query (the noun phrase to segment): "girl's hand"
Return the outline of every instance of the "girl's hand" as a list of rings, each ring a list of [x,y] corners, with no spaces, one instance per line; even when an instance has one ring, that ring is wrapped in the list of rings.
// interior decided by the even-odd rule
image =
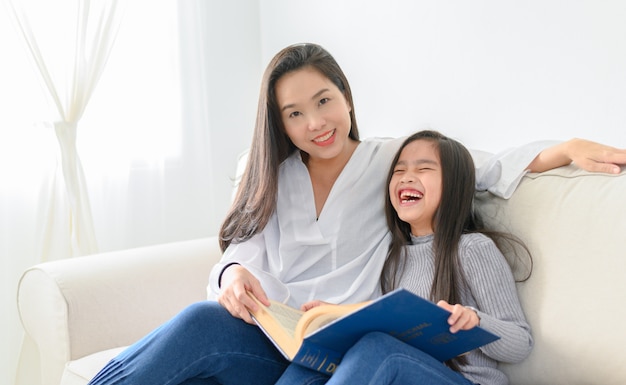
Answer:
[[[329,303],[319,300],[315,300],[304,303],[301,307],[300,310],[305,311],[305,312],[315,307],[326,304],[330,304]]]
[[[452,313],[448,319],[448,323],[450,326],[450,332],[455,333],[461,330],[469,330],[479,325],[480,320],[476,311],[459,304],[451,305],[447,302],[441,299],[437,304],[437,305]]]
[[[222,274],[221,285],[221,291],[218,297],[218,301],[233,317],[240,318],[250,324],[255,324],[250,315],[248,309],[257,310],[258,306],[248,293],[250,292],[262,303],[269,306],[270,302],[256,277],[246,269],[240,265],[235,264],[226,268]]]

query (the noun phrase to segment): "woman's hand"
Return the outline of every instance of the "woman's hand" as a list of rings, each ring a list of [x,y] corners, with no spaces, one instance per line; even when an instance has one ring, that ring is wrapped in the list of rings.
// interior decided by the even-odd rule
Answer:
[[[626,149],[620,149],[583,139],[577,139],[575,138],[546,149],[539,154],[531,163],[528,168],[532,172],[541,172],[569,164],[573,162],[579,167],[587,171],[614,174],[620,173],[620,165],[626,165]]]
[[[459,304],[451,305],[447,302],[441,299],[437,304],[437,305],[452,313],[448,319],[448,323],[450,326],[450,332],[455,333],[461,330],[469,330],[479,325],[480,320],[477,313],[474,310]]]
[[[329,303],[319,300],[315,300],[304,303],[301,307],[300,310],[305,311],[305,312],[315,307],[326,304],[330,304]]]
[[[221,285],[221,290],[217,300],[233,317],[240,318],[250,324],[255,324],[250,315],[248,309],[257,310],[258,306],[248,293],[250,292],[262,303],[269,306],[270,302],[256,277],[241,265],[235,264],[226,268],[222,274]]]

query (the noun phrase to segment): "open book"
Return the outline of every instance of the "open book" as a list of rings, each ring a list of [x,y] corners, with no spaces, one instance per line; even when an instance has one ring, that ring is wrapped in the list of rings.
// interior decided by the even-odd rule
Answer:
[[[429,354],[442,362],[499,339],[499,337],[479,327],[450,334],[447,320],[450,313],[432,302],[422,298],[404,289],[397,289],[375,300],[356,304],[342,305],[325,304],[304,312],[274,301],[268,308],[251,295],[258,304],[260,310],[251,313],[254,320],[285,357],[292,362],[329,374],[333,372],[347,350],[366,334],[373,331],[385,332]]]

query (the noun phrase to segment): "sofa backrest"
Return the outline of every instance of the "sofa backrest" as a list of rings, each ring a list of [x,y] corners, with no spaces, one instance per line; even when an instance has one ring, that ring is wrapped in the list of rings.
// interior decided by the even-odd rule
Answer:
[[[626,384],[626,333],[622,327],[626,318],[626,187],[626,169],[620,175],[590,174],[571,165],[540,174],[527,174],[509,201],[497,198],[488,193],[479,193],[476,202],[477,208],[489,226],[509,232],[521,238],[531,250],[534,264],[532,275],[527,281],[517,285],[525,312],[533,330],[535,345],[529,357],[520,364],[500,366],[509,376],[512,384]]]

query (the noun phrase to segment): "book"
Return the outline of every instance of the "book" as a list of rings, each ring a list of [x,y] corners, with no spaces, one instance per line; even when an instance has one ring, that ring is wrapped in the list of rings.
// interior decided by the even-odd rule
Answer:
[[[354,304],[340,305],[324,304],[304,312],[273,300],[268,308],[251,295],[258,304],[259,311],[251,312],[252,318],[283,355],[290,361],[330,375],[334,372],[345,352],[363,336],[370,332],[385,332],[427,353],[443,362],[463,354],[499,339],[499,337],[478,326],[468,330],[451,333],[447,322],[450,312],[425,299],[414,294],[405,289],[400,288],[386,294],[375,300]]]

